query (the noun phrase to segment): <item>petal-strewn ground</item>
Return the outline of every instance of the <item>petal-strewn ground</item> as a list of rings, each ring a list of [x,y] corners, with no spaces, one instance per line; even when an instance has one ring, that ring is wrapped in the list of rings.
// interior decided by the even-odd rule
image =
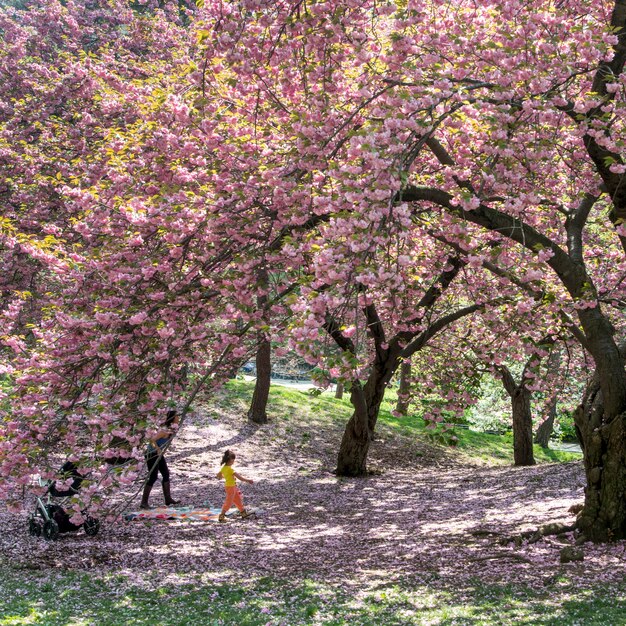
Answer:
[[[25,517],[1,512],[0,555],[7,564],[36,569],[63,568],[129,575],[136,582],[147,585],[200,576],[218,581],[237,573],[238,579],[269,575],[291,579],[306,578],[352,586],[356,595],[379,584],[410,579],[416,582],[437,581],[437,585],[459,588],[476,580],[488,583],[524,583],[536,589],[552,583],[561,573],[584,584],[603,582],[623,584],[626,575],[625,542],[606,545],[583,544],[584,560],[566,564],[558,562],[562,546],[573,543],[573,535],[552,536],[518,545],[506,539],[548,523],[573,523],[569,507],[583,500],[584,474],[580,463],[548,464],[527,468],[473,466],[459,463],[452,454],[385,431],[373,444],[369,463],[378,473],[362,479],[339,479],[331,473],[341,430],[316,421],[299,426],[283,421],[256,428],[239,417],[226,415],[217,420],[199,416],[186,425],[168,454],[174,495],[189,505],[221,506],[223,487],[214,477],[224,448],[237,450],[237,471],[255,480],[255,485],[242,485],[246,503],[262,510],[257,519],[219,524],[212,522],[106,522],[97,538],[90,538],[81,533],[63,535],[53,543],[28,536]],[[161,504],[163,498],[157,483],[152,496],[153,504]],[[138,498],[126,506],[137,508]]]

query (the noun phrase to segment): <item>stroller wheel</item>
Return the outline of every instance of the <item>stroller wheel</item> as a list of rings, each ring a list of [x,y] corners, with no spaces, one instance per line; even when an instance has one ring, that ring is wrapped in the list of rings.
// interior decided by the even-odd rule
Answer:
[[[41,536],[42,532],[42,527],[40,522],[32,516],[29,520],[29,534],[32,536]]]
[[[96,519],[91,517],[87,517],[83,525],[85,532],[88,536],[94,536],[98,534],[100,526],[100,522]]]
[[[57,538],[59,534],[59,527],[56,521],[51,519],[45,521],[43,527],[43,537],[47,540],[53,540]]]

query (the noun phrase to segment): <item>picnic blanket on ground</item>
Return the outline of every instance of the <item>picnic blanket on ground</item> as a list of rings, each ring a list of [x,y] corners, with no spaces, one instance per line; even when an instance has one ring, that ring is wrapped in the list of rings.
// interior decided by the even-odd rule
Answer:
[[[211,507],[171,507],[165,506],[146,510],[141,510],[127,513],[123,518],[127,521],[166,520],[195,521],[218,521],[218,517],[222,509]],[[239,512],[235,510],[225,514],[229,519],[239,519]],[[250,513],[255,513],[255,509],[248,509]]]

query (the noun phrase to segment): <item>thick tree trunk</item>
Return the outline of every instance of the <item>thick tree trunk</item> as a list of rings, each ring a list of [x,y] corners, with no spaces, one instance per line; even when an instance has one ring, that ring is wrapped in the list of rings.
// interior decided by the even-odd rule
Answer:
[[[337,399],[341,399],[343,398],[344,388],[344,384],[341,382],[337,382],[335,393],[335,398]]]
[[[551,397],[547,407],[547,415],[543,422],[538,427],[535,436],[534,442],[544,448],[548,449],[550,438],[554,430],[554,425],[557,413],[557,396],[556,394]]]
[[[516,389],[511,397],[512,406],[513,428],[514,462],[514,466],[529,466],[535,464],[533,451],[532,432],[531,397],[530,391],[524,386],[520,385]]]
[[[607,415],[602,391],[600,387],[598,374],[586,390],[583,402],[576,411],[574,417],[584,455],[586,479],[584,510],[580,513],[577,524],[585,537],[595,542],[603,542],[626,539],[626,412],[613,417]]]
[[[411,372],[411,362],[404,360],[400,368],[400,380],[396,410],[397,413],[404,416],[408,414],[409,400],[409,384]]]
[[[613,336],[614,330],[608,319],[601,314],[600,307],[578,311],[596,366],[596,372],[574,417],[583,453],[587,481],[584,507],[579,517],[578,525],[584,536],[596,543],[626,538],[626,373],[624,367],[624,344],[618,347]]]
[[[264,335],[260,341],[256,356],[256,381],[252,401],[248,413],[249,420],[255,423],[263,424],[268,422],[267,409],[271,380],[271,342]]]
[[[374,367],[367,382],[364,386],[358,381],[353,381],[351,391],[351,401],[354,408],[354,412],[347,425],[339,448],[336,473],[341,476],[362,476],[367,474],[367,457],[373,437],[381,403],[384,397],[385,387],[393,372],[384,367],[382,368]]]
[[[362,476],[367,474],[367,457],[373,434],[367,427],[363,429],[361,424],[363,417],[355,412],[348,422],[342,439],[338,456],[336,474],[339,476]]]

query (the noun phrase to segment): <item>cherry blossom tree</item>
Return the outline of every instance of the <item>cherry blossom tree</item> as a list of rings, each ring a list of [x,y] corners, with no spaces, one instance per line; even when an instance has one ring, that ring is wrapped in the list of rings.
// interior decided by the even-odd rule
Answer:
[[[3,261],[17,267],[6,279],[4,316],[15,321],[23,300],[34,300],[38,310],[27,317],[35,341],[27,342],[17,322],[2,339],[14,354],[6,366],[14,393],[2,437],[2,495],[9,498],[15,485],[27,484],[33,473],[48,475],[66,454],[85,462],[84,450],[96,465],[105,457],[120,453],[110,442],[122,439],[130,446],[125,452],[141,459],[140,443],[149,426],[144,415],[176,393],[190,355],[184,351],[190,340],[185,316],[179,315],[182,300],[199,300],[185,270],[178,272],[188,233],[168,234],[176,225],[173,215],[163,216],[156,203],[150,209],[155,220],[150,221],[147,206],[133,189],[146,167],[152,170],[145,180],[149,195],[183,175],[177,163],[164,164],[161,156],[170,149],[166,133],[158,132],[182,115],[174,86],[190,70],[181,40],[188,38],[178,23],[178,8],[172,20],[165,11],[140,15],[124,3],[59,3],[54,1],[7,8],[0,13],[6,45],[2,51],[3,91],[2,137],[3,147]],[[219,356],[230,351],[215,328],[209,352]],[[138,151],[147,135],[146,158],[128,167],[135,154],[127,152],[129,146]],[[175,364],[164,352],[163,346],[182,357]],[[96,492],[98,477],[95,473],[86,499]],[[19,288],[28,276],[29,292]],[[165,118],[150,118],[159,109]],[[162,271],[170,272],[164,283]]]
[[[353,258],[342,268],[336,258],[331,273],[319,272],[319,286],[314,283],[306,294],[308,301],[292,304],[294,311],[300,310],[303,316],[301,324],[292,331],[294,347],[313,362],[321,365],[319,358],[324,352],[325,334],[341,349],[335,359],[326,358],[323,364],[331,377],[346,381],[349,385],[354,413],[346,427],[338,454],[337,473],[341,475],[361,475],[367,472],[367,455],[386,388],[403,361],[422,349],[454,322],[503,300],[486,288],[488,283],[482,282],[482,298],[467,300],[472,294],[455,288],[459,276],[470,282],[473,276],[462,274],[465,263],[453,253],[436,246],[430,253],[419,247],[415,257],[400,255],[405,259],[391,271],[387,271],[385,261],[371,251],[367,255],[369,267],[360,259],[358,277],[349,278],[354,271]],[[438,268],[440,273],[432,279],[432,271]],[[335,289],[328,283],[333,280]]]
[[[247,78],[246,93],[268,104],[265,111],[284,132],[274,145],[290,155],[288,193],[313,210],[300,218],[340,214],[339,224],[349,226],[356,218],[369,222],[382,239],[391,207],[404,221],[428,213],[439,229],[453,232],[469,253],[485,237],[503,251],[514,244],[525,250],[519,270],[557,276],[578,316],[577,337],[594,358],[602,394],[602,410],[580,412],[578,425],[586,441],[587,500],[579,524],[588,537],[598,540],[624,536],[626,520],[623,492],[625,466],[623,446],[626,375],[605,301],[620,302],[624,264],[622,162],[624,30],[625,8],[621,2],[566,2],[495,0],[485,3],[412,1],[396,4],[367,2],[267,5],[252,3],[234,19],[221,21],[219,41],[228,46],[229,70]],[[276,182],[284,184],[287,172],[281,170]],[[469,223],[484,229],[478,236]]]
[[[49,424],[79,423],[87,429],[63,434],[67,441],[111,436],[117,425],[139,445],[145,430],[155,426],[160,408],[187,385],[179,373],[188,360],[198,365],[197,383],[206,383],[227,359],[242,359],[248,349],[241,334],[265,327],[257,302],[264,289],[258,270],[271,263],[278,281],[271,307],[277,320],[294,314],[293,340],[313,361],[316,340],[327,334],[343,350],[336,367],[354,372],[351,392],[359,417],[350,421],[339,457],[340,473],[362,473],[382,390],[394,370],[462,312],[478,311],[495,297],[496,280],[483,267],[513,256],[518,264],[509,273],[547,283],[545,299],[577,310],[571,331],[594,358],[600,392],[588,394],[577,420],[584,444],[588,486],[579,526],[594,541],[626,536],[625,473],[626,375],[610,307],[623,304],[625,192],[623,186],[624,48],[626,9],[621,2],[410,0],[394,3],[369,0],[204,2],[184,26],[177,24],[178,10],[132,13],[120,6],[106,45],[98,38],[88,46],[78,28],[66,29],[81,11],[49,0],[37,16],[59,16],[28,30],[15,26],[15,13],[4,12],[6,27],[31,45],[55,23],[60,37],[81,42],[67,57],[70,65],[92,77],[101,143],[95,156],[84,147],[51,176],[74,239],[65,235],[54,256],[62,278],[53,288],[36,347],[11,363],[20,400],[10,431],[27,449],[50,436]],[[33,71],[35,87],[45,85],[51,62],[32,63],[14,44],[10,54]],[[27,455],[7,459],[2,475],[26,475]],[[371,361],[355,344],[355,337],[372,341]],[[92,106],[69,106],[86,123]],[[49,136],[45,148],[71,145]],[[53,224],[48,206],[38,223]],[[468,290],[455,281],[462,267]],[[12,142],[11,121],[3,130]],[[20,435],[24,422],[40,413]]]
[[[557,32],[569,21],[562,18],[558,27],[553,22],[554,12],[508,3],[499,6],[503,16],[512,18],[510,32],[501,40],[503,68],[474,59],[470,72],[461,78],[481,106],[491,107],[497,121],[489,133],[507,140],[483,149],[496,161],[470,162],[460,156],[462,148],[448,139],[445,146],[430,133],[431,154],[442,167],[450,168],[451,186],[421,177],[422,185],[409,185],[402,197],[416,203],[433,202],[447,211],[518,243],[541,257],[562,282],[575,305],[584,336],[584,344],[594,358],[602,391],[601,410],[580,410],[577,421],[586,448],[585,459],[588,481],[585,507],[578,523],[588,537],[599,540],[625,536],[626,512],[623,505],[624,457],[623,434],[624,430],[625,378],[623,361],[614,338],[615,328],[600,301],[605,294],[614,293],[624,263],[618,247],[623,242],[620,217],[621,205],[619,180],[621,176],[620,135],[622,110],[619,78],[623,70],[624,7],[619,3],[573,9],[565,2],[563,18],[582,19],[586,27],[571,27],[578,54],[572,50],[569,64],[559,63]],[[619,271],[598,274],[593,239],[595,228],[614,233],[614,242],[608,251]],[[512,41],[531,30],[537,37],[534,72],[523,78],[530,66],[513,54]],[[529,132],[539,132],[547,127],[558,131],[557,150],[545,150],[546,142],[528,142]],[[577,175],[557,182],[555,166],[563,164]],[[594,213],[595,205],[610,208],[606,215]],[[541,163],[543,182],[533,175]],[[517,140],[526,144],[521,152],[516,149]],[[484,97],[478,96],[483,78]],[[535,160],[528,152],[537,150]],[[594,30],[593,24],[605,25]]]

